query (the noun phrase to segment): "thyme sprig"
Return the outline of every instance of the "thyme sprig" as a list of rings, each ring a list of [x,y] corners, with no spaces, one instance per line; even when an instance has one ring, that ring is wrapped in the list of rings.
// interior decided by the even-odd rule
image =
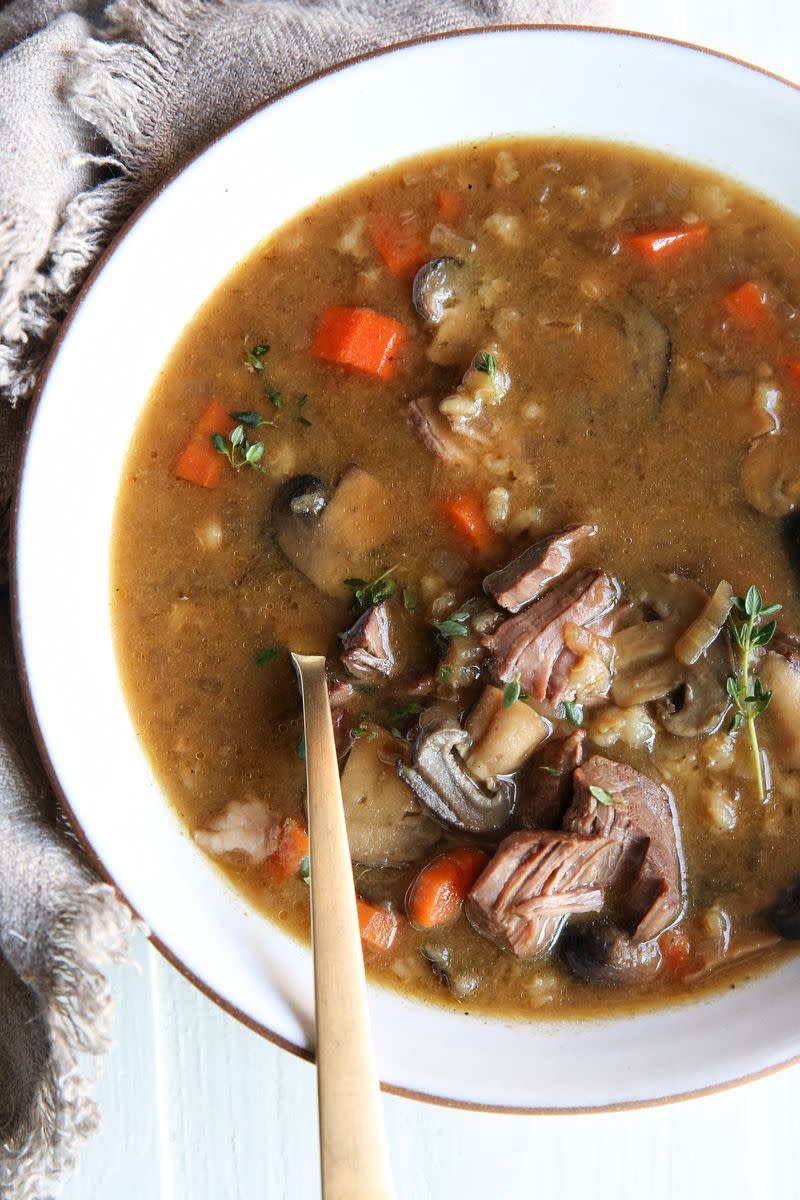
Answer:
[[[375,607],[393,595],[397,586],[396,581],[390,577],[397,568],[397,563],[385,571],[374,580],[369,581],[359,578],[348,578],[343,581],[345,586],[352,591],[355,605],[363,610]]]
[[[751,749],[758,799],[763,803],[766,797],[762,760],[755,721],[768,708],[773,692],[765,690],[759,678],[752,679],[755,665],[754,652],[757,648],[766,646],[774,636],[777,626],[774,618],[781,610],[781,604],[764,605],[761,594],[755,586],[751,586],[744,597],[732,597],[733,610],[728,619],[732,636],[738,650],[738,670],[727,679],[726,688],[735,708],[728,732],[736,732],[744,722],[747,726]]]
[[[245,425],[240,422],[231,432],[229,438],[218,432],[211,433],[211,442],[216,451],[226,457],[233,468],[238,471],[247,466],[264,474],[265,469],[261,462],[265,451],[264,443],[260,441],[250,442],[245,431]]]

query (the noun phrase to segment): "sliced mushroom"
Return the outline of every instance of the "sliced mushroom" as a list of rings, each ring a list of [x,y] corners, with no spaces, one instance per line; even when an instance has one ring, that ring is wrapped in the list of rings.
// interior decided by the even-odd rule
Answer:
[[[800,501],[800,464],[794,451],[793,443],[782,435],[756,439],[747,454],[742,471],[742,482],[745,495],[750,505],[758,511],[770,517],[782,517],[794,511]]]
[[[702,587],[693,579],[673,573],[654,573],[647,577],[637,591],[637,599],[646,607],[652,610],[661,619],[670,619],[681,625],[686,624],[696,618],[707,602],[708,596]]]
[[[781,522],[781,536],[787,557],[796,577],[800,580],[800,512],[792,512],[784,516]]]
[[[711,734],[718,730],[729,708],[730,700],[726,688],[726,681],[731,671],[730,647],[727,635],[722,633],[709,648],[686,672],[683,682],[656,704],[656,712],[661,725],[671,734],[682,737],[694,737]]]
[[[420,268],[415,278],[412,293],[414,305],[432,335],[427,352],[429,360],[442,365],[455,365],[464,361],[470,346],[484,329],[474,272],[460,257],[445,256],[433,259]]]
[[[657,574],[647,578],[636,597],[644,607],[657,614],[658,619],[629,626],[614,636],[617,672],[612,685],[612,700],[622,708],[659,700],[657,711],[662,725],[677,736],[695,736],[716,731],[730,705],[725,683],[729,670],[729,647],[726,635],[722,632],[690,666],[678,661],[673,651],[681,636],[710,606],[709,596],[695,581],[678,575]]]
[[[465,273],[465,263],[460,259],[452,257],[441,257],[430,261],[419,268],[413,282],[412,297],[415,308],[424,321],[429,325],[438,326],[444,317],[445,310],[454,306],[463,298],[463,292],[466,284]]]
[[[357,466],[349,466],[331,494],[320,479],[311,475],[294,476],[277,489],[271,511],[271,523],[277,542],[285,556],[320,590],[331,596],[343,598],[349,594],[343,580],[365,568],[369,554],[386,539],[392,528],[392,511],[386,489],[376,478]]]
[[[579,978],[589,983],[618,984],[649,981],[657,975],[662,965],[662,958],[658,942],[654,940],[635,943],[621,930],[610,925],[601,919],[593,918],[568,926],[562,937],[560,945],[561,956],[568,969]]]
[[[451,947],[446,944],[429,942],[422,945],[421,950],[422,955],[429,963],[435,977],[448,987],[454,997],[459,1000],[465,999],[478,988],[480,981],[479,974],[469,967],[458,963]]]
[[[771,923],[776,932],[782,937],[789,940],[800,940],[800,878],[788,888],[779,897],[770,914]]]
[[[661,404],[668,389],[672,357],[672,345],[669,331],[662,321],[647,307],[632,300],[622,314],[623,331],[633,353],[633,369],[635,385],[646,400],[656,406]]]
[[[433,817],[446,826],[474,834],[489,834],[503,829],[511,819],[514,806],[514,788],[508,781],[499,781],[495,791],[482,787],[464,765],[463,756],[467,754],[472,744],[471,736],[456,723],[442,722],[427,725],[421,730],[413,750],[412,764],[408,766],[401,759],[397,764],[398,774]]]
[[[355,741],[342,773],[341,786],[351,857],[358,863],[375,866],[397,866],[418,860],[428,852],[441,837],[441,831],[422,809],[410,788],[398,776],[395,766],[399,755],[407,748],[384,729],[368,725],[366,734]]]

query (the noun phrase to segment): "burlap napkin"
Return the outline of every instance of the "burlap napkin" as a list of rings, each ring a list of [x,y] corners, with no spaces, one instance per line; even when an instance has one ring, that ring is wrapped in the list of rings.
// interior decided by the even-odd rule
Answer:
[[[0,563],[0,1193],[7,1200],[44,1200],[73,1160],[76,1147],[98,1124],[85,1069],[87,1056],[101,1056],[109,1035],[110,997],[101,966],[124,955],[131,927],[130,913],[93,875],[59,819],[23,714],[11,653],[3,545],[22,421],[44,355],[67,305],[98,252],[134,205],[181,160],[251,108],[290,84],[336,61],[393,41],[466,26],[532,21],[575,21],[602,18],[604,0],[256,0],[117,0],[17,0],[0,11],[0,343]]]

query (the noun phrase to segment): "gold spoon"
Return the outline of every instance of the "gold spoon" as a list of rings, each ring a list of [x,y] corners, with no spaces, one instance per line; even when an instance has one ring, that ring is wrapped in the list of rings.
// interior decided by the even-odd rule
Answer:
[[[304,710],[311,881],[311,915],[315,986],[316,1047],[322,1191],[323,1200],[390,1200],[393,1195],[368,1013],[366,987],[351,860],[348,845],[323,656],[291,654],[299,681]]]

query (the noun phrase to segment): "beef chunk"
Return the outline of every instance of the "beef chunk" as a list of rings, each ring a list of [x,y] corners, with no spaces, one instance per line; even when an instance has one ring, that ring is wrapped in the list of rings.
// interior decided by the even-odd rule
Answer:
[[[408,408],[411,421],[421,438],[427,449],[444,462],[450,465],[469,466],[472,460],[474,453],[464,438],[453,431],[446,417],[441,414],[435,401],[428,397],[421,397],[410,402]]]
[[[604,902],[603,880],[613,873],[620,848],[613,838],[546,831],[520,831],[512,834],[501,843],[495,855],[470,892],[465,907],[468,918],[476,930],[519,958],[527,959],[549,952],[567,919],[574,914],[601,910]]]
[[[396,664],[389,640],[389,620],[386,603],[371,608],[360,617],[344,637],[341,656],[343,664],[351,674],[364,678],[373,678],[379,675],[391,677],[395,670]]]
[[[505,566],[486,577],[483,584],[484,589],[502,608],[515,613],[538,597],[548,585],[565,573],[572,566],[572,549],[575,544],[588,538],[597,531],[591,524],[570,526],[559,532],[537,542]]]
[[[533,760],[519,788],[517,815],[522,825],[527,828],[558,828],[572,797],[573,771],[582,762],[585,733],[584,729],[577,729],[566,738],[548,742],[540,753]]]
[[[491,655],[496,676],[501,682],[509,682],[519,675],[521,688],[539,700],[545,699],[554,665],[564,648],[563,630],[568,621],[583,627],[600,618],[614,606],[618,594],[609,577],[601,570],[580,569],[542,595],[521,613],[506,620],[482,642]]]
[[[619,888],[623,913],[635,942],[656,938],[680,916],[684,901],[684,880],[682,850],[677,818],[671,798],[667,790],[631,767],[599,756],[593,756],[574,772],[574,799],[564,818],[563,829],[586,836],[608,836],[618,841],[622,852],[608,883]],[[591,793],[593,787],[610,793],[613,803],[604,803]]]

